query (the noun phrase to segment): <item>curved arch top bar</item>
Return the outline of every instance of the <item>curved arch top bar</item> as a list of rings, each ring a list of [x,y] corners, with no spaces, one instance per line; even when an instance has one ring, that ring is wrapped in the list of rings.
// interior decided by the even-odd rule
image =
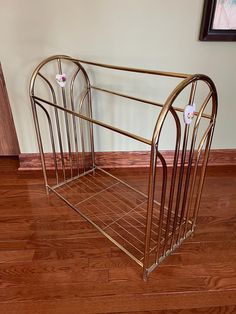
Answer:
[[[109,65],[77,59],[62,55],[57,55],[48,58],[40,63],[32,74],[29,91],[45,183],[47,192],[52,191],[95,227],[143,268],[143,279],[147,280],[149,274],[195,230],[205,175],[217,114],[217,92],[214,84],[208,76],[201,74],[188,74],[141,69]],[[97,165],[94,141],[94,124],[148,145],[150,154],[147,194],[138,190]],[[138,103],[157,107],[160,111],[155,124],[151,138],[146,138],[96,119],[93,114],[94,93],[104,93]],[[119,92],[91,84],[90,73],[96,74],[95,66],[115,71],[133,72],[144,76],[143,81],[145,85],[145,75],[155,75],[181,79],[162,105],[158,102]],[[167,160],[160,149],[160,141],[164,136],[163,129],[171,120],[175,131],[172,141],[172,159]],[[176,103],[179,96],[181,97],[184,107],[179,107]],[[204,97],[197,97],[200,93]],[[49,156],[52,161],[48,162]]]

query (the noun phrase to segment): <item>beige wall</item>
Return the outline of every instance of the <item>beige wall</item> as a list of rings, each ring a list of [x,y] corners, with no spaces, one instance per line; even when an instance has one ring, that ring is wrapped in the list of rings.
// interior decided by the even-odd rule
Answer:
[[[215,81],[219,94],[219,115],[213,144],[213,148],[236,148],[236,118],[236,42],[198,42],[198,36],[202,12],[203,0],[182,0],[174,1],[152,0],[43,0],[1,0],[0,25],[1,42],[0,51],[0,57],[5,75],[16,127],[22,152],[34,152],[36,148],[35,138],[29,102],[27,94],[30,75],[36,64],[44,58],[56,53],[60,53],[113,64],[142,67],[190,73],[204,73],[208,75]],[[125,142],[117,140],[111,149],[124,150]],[[130,145],[127,149],[139,149],[139,147]],[[100,146],[101,151],[107,147]],[[136,120],[142,118],[142,113]],[[109,134],[106,139],[109,143]]]

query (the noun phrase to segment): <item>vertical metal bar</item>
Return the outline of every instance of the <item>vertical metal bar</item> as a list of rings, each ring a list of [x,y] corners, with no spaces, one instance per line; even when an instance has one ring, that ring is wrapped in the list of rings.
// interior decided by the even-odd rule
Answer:
[[[175,237],[178,234],[176,233],[177,225],[181,227],[184,212],[182,207],[180,213],[180,218],[179,215],[179,209],[181,202],[182,189],[184,176],[185,167],[186,151],[187,153],[188,140],[190,125],[185,125],[185,130],[184,134],[183,145],[181,163],[179,178],[179,182],[178,187],[176,201],[175,215],[174,217],[172,234],[171,243],[171,249],[173,248]],[[195,95],[196,91],[197,81],[194,81],[192,84],[188,103],[189,105],[193,105]],[[191,165],[190,166],[188,162],[187,174],[186,175],[185,184],[187,180],[188,182],[188,175],[190,175]],[[178,235],[177,237],[177,244],[178,242]],[[183,198],[182,205],[184,200]],[[188,158],[190,159],[191,156]],[[178,222],[179,219],[179,224]],[[191,155],[191,151],[190,154]]]
[[[179,210],[179,206],[181,199],[181,195],[183,180],[185,163],[187,148],[188,137],[189,131],[189,125],[186,125],[185,127],[183,143],[182,152],[180,169],[178,186],[177,190],[177,194],[176,201],[174,217],[172,233],[171,242],[171,248],[173,247],[174,243],[175,236],[175,232],[178,222]],[[164,247],[164,250],[166,250],[166,244]]]
[[[65,180],[65,170],[63,154],[62,149],[62,144],[60,132],[60,127],[59,123],[58,116],[57,108],[54,108],[54,112],[56,120],[56,126],[58,138],[60,151],[62,163],[62,166],[64,178]],[[56,99],[56,95],[52,85],[46,77],[39,72],[38,74],[44,81],[49,86],[52,96],[53,101],[55,104],[57,103]],[[56,169],[57,182],[59,182],[59,180],[57,162],[56,150],[55,148],[56,165],[55,169],[56,167],[57,171]],[[55,147],[55,143],[54,146]]]
[[[159,263],[158,262],[160,255],[160,251],[161,237],[163,224],[165,208],[166,186],[167,188],[167,167],[166,162],[162,155],[160,154],[158,154],[158,158],[159,157],[162,164],[163,173],[162,186],[161,198],[160,207],[159,221],[158,226],[157,245],[155,257],[155,263]]]
[[[88,115],[91,119],[92,117],[92,103],[91,86],[90,81],[88,76],[85,70],[82,66],[80,63],[80,66],[86,80],[87,85],[88,99],[88,108],[85,109],[88,109]],[[88,123],[89,130],[90,142],[90,144],[91,152],[93,168],[95,167],[95,160],[94,143],[93,127],[93,123],[89,122],[90,123],[83,121],[83,126],[86,122],[86,127]],[[85,162],[85,159],[84,160]]]
[[[40,154],[41,161],[43,173],[44,180],[47,194],[49,194],[48,183],[47,176],[45,159],[44,154],[42,140],[39,124],[37,112],[34,100],[30,96],[32,109],[36,133],[37,140]]]
[[[89,127],[90,139],[91,152],[92,158],[92,163],[93,169],[95,166],[95,160],[94,143],[94,138],[93,129],[93,125],[90,121],[89,123]],[[89,85],[88,100],[88,105],[89,117],[92,118],[92,100],[91,89]]]
[[[55,120],[56,120],[57,133],[59,145],[60,153],[62,167],[63,177],[65,181],[66,179],[65,163],[64,161],[64,154],[62,140],[60,124],[59,116],[58,111],[58,109],[54,107]]]
[[[157,159],[157,149],[156,145],[152,145],[151,147],[150,166],[149,176],[148,191],[148,198],[147,207],[146,222],[145,243],[144,257],[143,270],[143,278],[146,282],[148,275],[149,259],[150,245],[151,231],[152,227],[153,209],[154,204],[155,188],[156,167]]]
[[[187,203],[188,192],[190,189],[190,193],[189,198],[192,196],[191,191],[193,184],[194,181],[193,180],[195,176],[195,170],[194,172],[191,184],[190,183],[190,177],[192,166],[193,159],[194,153],[194,149],[196,141],[196,136],[197,130],[195,130],[190,152],[189,158],[187,171],[185,184],[183,198],[181,214],[180,219],[180,224],[178,234],[178,240],[176,241],[179,241],[181,237],[182,225],[182,221],[184,216],[185,210],[186,212],[186,220],[184,224],[185,226],[184,234],[183,236],[185,237],[187,230],[186,228],[188,223],[188,211],[189,213],[190,198],[188,202]]]
[[[80,172],[79,169],[79,155],[78,142],[77,131],[76,118],[73,114],[72,117],[73,127],[74,135],[75,147],[76,155],[77,171],[78,176]],[[71,80],[70,91],[70,95],[71,105],[72,111],[75,111],[74,100],[74,85],[75,79],[77,76],[80,70],[79,66],[78,68],[74,74]]]
[[[84,173],[86,170],[86,166],[85,168],[86,163],[85,148],[85,139],[84,130],[86,121],[79,119],[80,133],[81,139],[82,155],[83,165]],[[89,89],[87,89],[84,94],[82,98],[81,99],[79,107],[79,113],[83,114],[82,113],[82,111],[84,104],[84,102],[89,93]]]
[[[69,126],[68,115],[65,111],[64,114],[66,130],[67,141],[69,156],[70,165],[71,175],[71,179],[73,176],[73,165],[71,149],[70,133]],[[65,90],[62,86],[61,89],[63,104],[63,106],[66,110],[67,108],[67,104]],[[62,70],[61,61],[60,59],[57,59],[58,65],[59,74],[62,74]]]
[[[81,143],[82,153],[83,167],[84,173],[86,170],[85,164],[86,166],[85,150],[84,133],[84,123],[86,122],[81,119],[79,119],[79,125],[80,131]],[[88,94],[88,90],[87,90],[83,97],[82,97],[79,108],[79,113],[82,113],[82,109],[84,104],[84,101],[86,97]]]
[[[181,237],[182,226],[182,222],[184,218],[184,212],[185,214],[187,200],[190,183],[190,176],[192,168],[193,157],[194,153],[194,149],[196,140],[196,136],[194,136],[194,140],[193,140],[189,155],[187,170],[185,181],[185,183],[183,195],[182,206],[180,216],[180,220],[178,234],[177,241],[178,243]]]
[[[186,236],[188,223],[189,218],[190,214],[190,210],[193,199],[192,200],[195,187],[195,185],[197,174],[198,166],[200,158],[201,151],[207,135],[209,131],[214,126],[212,125],[214,124],[210,123],[202,139],[202,143],[200,143],[197,154],[195,163],[193,176],[190,189],[190,193],[188,202],[187,209],[185,225],[184,233],[184,237]]]
[[[197,131],[194,127],[194,131],[192,137],[192,138],[189,155],[187,168],[183,195],[181,212],[180,213],[180,218],[178,235],[177,240],[177,244],[179,241],[181,236],[182,222],[183,221],[186,207],[186,202],[188,194],[190,180],[190,176],[191,174],[193,157],[197,134]],[[192,85],[190,94],[189,103],[191,105],[193,105],[196,92],[197,82],[198,81],[196,81],[192,83]]]
[[[53,154],[54,165],[55,169],[57,185],[59,183],[58,176],[58,170],[56,156],[55,143],[54,139],[53,130],[51,119],[49,114],[45,108],[39,102],[35,101],[35,102],[44,112],[46,116],[48,121],[50,137],[51,143]]]
[[[64,155],[62,141],[60,125],[59,117],[58,113],[58,109],[54,107],[54,112],[56,123],[56,127],[58,140],[60,153],[62,168],[63,175],[64,181],[66,178],[65,170]],[[38,73],[38,74],[48,85],[50,89],[52,96],[53,101],[56,105],[57,103],[57,101],[55,92],[52,85],[46,77],[44,76],[39,72]]]
[[[196,221],[199,209],[200,203],[205,177],[206,168],[209,156],[210,148],[212,140],[214,128],[214,125],[211,129],[211,131],[208,136],[205,150],[204,158],[199,183],[197,192],[197,196],[194,208],[193,219],[192,230],[193,232],[196,225]]]
[[[186,182],[186,184],[184,194],[185,203],[183,204],[183,208],[185,205],[185,209],[182,210],[186,210],[186,214],[184,226],[184,232],[183,237],[185,237],[186,236],[188,223],[189,217],[189,213],[192,200],[194,187],[196,178],[197,171],[197,167],[195,165],[192,181],[190,185],[189,191],[190,191],[189,195],[189,199],[187,201],[187,192],[189,184],[189,182]],[[193,153],[192,151],[195,147],[197,136],[201,118],[202,118],[204,111],[212,95],[212,91],[210,91],[203,103],[199,111],[199,113],[195,122],[191,146],[190,155],[191,160],[189,160],[189,164],[192,164],[194,151]],[[182,226],[181,224],[179,231],[179,234],[178,239],[180,239]],[[198,158],[196,158],[195,164],[198,165]],[[190,172],[189,175],[190,177]]]
[[[203,142],[199,144],[198,152],[200,152],[205,141],[204,136],[205,136],[207,136],[207,142],[205,148],[205,153],[203,162],[202,171],[200,177],[199,186],[198,184],[197,198],[195,204],[193,215],[193,218],[192,231],[194,231],[196,225],[196,221],[199,209],[200,203],[205,177],[207,163],[209,158],[209,154],[213,136],[215,126],[217,111],[218,103],[218,99],[216,90],[213,82],[209,83],[208,84],[211,91],[212,101],[212,109],[211,118],[212,116],[211,123],[211,124],[213,124],[208,126],[212,129],[208,135],[207,130],[203,137],[202,141]]]
[[[188,202],[186,206],[187,208],[185,224],[184,228],[184,232],[183,237],[185,238],[188,231],[188,227],[190,212],[191,204],[192,206],[193,195],[195,187],[197,174],[199,159],[200,158],[196,157],[194,168],[193,175],[190,188],[189,191],[189,197]]]
[[[165,242],[163,246],[165,252],[165,247],[167,243],[170,229],[172,212],[174,194],[175,188],[175,184],[176,180],[178,163],[181,134],[181,128],[179,119],[176,113],[172,107],[170,110],[175,120],[176,126],[176,137],[175,152],[173,164],[172,176],[171,181],[169,198],[168,207],[168,211],[166,223],[166,228],[165,237],[164,235]],[[157,256],[158,260],[159,256]]]

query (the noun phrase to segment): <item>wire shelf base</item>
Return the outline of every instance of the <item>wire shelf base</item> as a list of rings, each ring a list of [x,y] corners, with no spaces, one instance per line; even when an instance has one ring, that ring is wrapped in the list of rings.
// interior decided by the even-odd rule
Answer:
[[[98,168],[94,168],[81,176],[76,178],[57,187],[50,188],[53,192],[68,204],[103,234],[137,263],[143,267],[146,226],[146,217],[148,196],[141,192],[136,191],[126,183],[108,172]],[[154,207],[153,216],[153,226],[151,235],[150,258],[153,262],[148,271],[150,271],[175,249],[176,246],[170,251],[155,261],[156,241],[158,234],[159,226],[160,206],[157,202]],[[164,219],[163,223],[162,234],[166,232],[168,209],[165,207]],[[173,231],[170,227],[169,234],[170,240],[173,232]],[[162,246],[165,239],[163,237],[160,242]],[[182,225],[185,225],[186,220],[183,220]],[[174,217],[174,212],[171,216]]]

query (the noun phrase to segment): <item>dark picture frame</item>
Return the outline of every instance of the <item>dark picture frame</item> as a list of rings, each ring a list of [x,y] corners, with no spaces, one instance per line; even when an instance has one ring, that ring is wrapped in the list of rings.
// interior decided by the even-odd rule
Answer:
[[[202,17],[200,32],[199,40],[202,41],[236,41],[236,29],[219,29],[213,28],[213,24],[216,10],[217,0],[204,0],[203,14]]]

